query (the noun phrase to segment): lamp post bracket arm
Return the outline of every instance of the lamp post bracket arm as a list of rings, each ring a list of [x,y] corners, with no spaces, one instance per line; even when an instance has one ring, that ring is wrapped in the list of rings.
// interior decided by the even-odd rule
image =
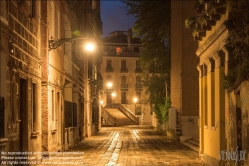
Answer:
[[[63,38],[56,40],[56,41],[52,39],[50,40],[49,41],[49,51],[53,49],[55,49],[59,47],[65,43],[66,42],[72,42],[76,40],[86,39],[88,38]]]

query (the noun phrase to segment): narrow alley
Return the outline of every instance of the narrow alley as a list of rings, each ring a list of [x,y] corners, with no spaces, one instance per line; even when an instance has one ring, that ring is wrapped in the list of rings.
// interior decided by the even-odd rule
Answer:
[[[66,163],[71,162],[75,165],[94,166],[144,166],[167,165],[175,165],[188,166],[192,165],[194,166],[205,165],[198,157],[199,153],[178,142],[167,139],[167,137],[159,134],[149,126],[131,126],[117,127],[102,127],[100,132],[84,140],[78,145],[66,152],[66,157],[65,155],[60,157],[61,153],[55,155],[51,155],[47,158],[43,159],[41,165],[48,164],[50,165],[65,166]],[[68,158],[72,160],[68,160]],[[75,154],[73,153],[78,152]]]

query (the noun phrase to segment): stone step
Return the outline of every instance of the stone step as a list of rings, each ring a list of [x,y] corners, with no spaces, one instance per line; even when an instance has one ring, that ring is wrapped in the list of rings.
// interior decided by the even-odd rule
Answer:
[[[197,141],[198,143],[199,141],[199,137],[193,137],[193,140]]]
[[[199,152],[199,147],[196,146],[190,143],[190,142],[185,141],[180,143],[182,143],[182,144],[196,151],[197,152]]]
[[[199,147],[199,142],[193,139],[189,139],[185,141],[192,144],[195,146]]]

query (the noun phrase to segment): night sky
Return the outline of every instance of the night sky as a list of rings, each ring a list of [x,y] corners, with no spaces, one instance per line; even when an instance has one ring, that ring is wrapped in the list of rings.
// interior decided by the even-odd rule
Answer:
[[[118,0],[101,0],[101,17],[103,24],[103,33],[102,37],[104,37],[109,36],[109,32],[110,33],[117,30],[120,31],[126,31],[133,26],[134,22],[135,22],[135,18],[130,15],[127,15],[127,13],[126,4],[125,4]]]

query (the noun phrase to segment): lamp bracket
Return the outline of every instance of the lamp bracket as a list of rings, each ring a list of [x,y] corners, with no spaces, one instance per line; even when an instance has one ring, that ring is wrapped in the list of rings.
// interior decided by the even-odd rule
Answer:
[[[83,39],[87,39],[85,38],[62,38],[60,39],[56,40],[58,41],[52,40],[54,39],[49,40],[49,51],[53,49],[55,49],[59,47],[65,43],[67,42],[71,42],[71,43],[75,41],[76,40]]]

